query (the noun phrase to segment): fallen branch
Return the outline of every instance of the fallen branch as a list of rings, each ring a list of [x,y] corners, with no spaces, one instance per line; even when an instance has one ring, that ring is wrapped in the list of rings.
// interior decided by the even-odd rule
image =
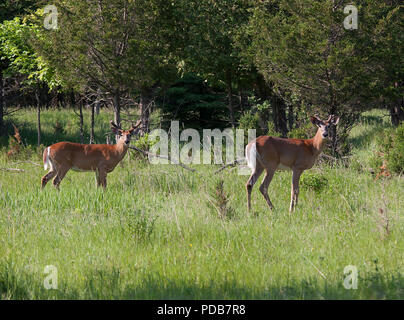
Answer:
[[[219,170],[215,171],[215,174],[219,173],[229,167],[233,167],[242,162],[245,161],[245,158],[241,158],[243,159],[238,159],[229,164],[222,166]]]
[[[156,157],[166,159],[172,163],[192,172],[198,171],[197,170],[190,168],[180,163],[173,162],[170,157],[166,156],[159,155],[150,153],[150,152],[142,150],[138,148],[133,146],[129,146],[129,148],[140,152],[145,155],[148,156]]]
[[[322,154],[318,157],[322,158],[326,158],[332,160],[336,162],[340,160],[347,159],[351,158],[348,156],[344,156],[339,159],[329,155],[325,154]]]
[[[4,171],[15,172],[24,172],[26,171],[22,169],[10,168],[0,168],[0,170]]]
[[[20,161],[15,163],[16,165],[21,164],[31,164],[37,166],[41,166],[43,165],[30,161]]]

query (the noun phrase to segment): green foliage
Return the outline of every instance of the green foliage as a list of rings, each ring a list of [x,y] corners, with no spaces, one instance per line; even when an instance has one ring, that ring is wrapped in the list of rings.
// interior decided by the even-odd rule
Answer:
[[[313,137],[315,132],[315,129],[313,125],[310,121],[306,121],[289,131],[288,136],[288,138],[303,139],[309,139]]]
[[[250,110],[245,111],[243,115],[239,118],[239,127],[245,130],[252,129],[256,129],[257,136],[263,135],[280,136],[282,135],[274,129],[275,127],[272,121],[267,121],[268,117],[271,112],[271,104],[268,100],[261,101],[254,96],[250,96],[249,99],[249,103],[252,105]]]
[[[141,242],[150,241],[152,237],[153,233],[155,229],[155,223],[157,219],[157,216],[151,216],[147,214],[140,210],[136,210],[134,213],[125,215],[121,221],[121,225],[123,229],[128,235],[129,237],[138,242],[141,241]]]
[[[386,129],[382,134],[378,136],[377,140],[377,149],[376,151],[371,159],[371,164],[376,173],[379,173],[384,163],[385,163],[389,172],[399,174],[403,174],[404,170],[404,124],[401,124],[400,126],[394,129]]]
[[[177,50],[180,57],[184,59],[185,63],[185,70],[198,72],[205,78],[225,87],[227,86],[230,80],[242,78],[245,73],[244,66],[240,59],[240,49],[234,44],[234,39],[238,33],[241,26],[248,21],[249,16],[248,11],[249,5],[248,1],[242,0],[224,0],[220,1],[202,0],[184,0],[176,2],[179,23],[177,25],[178,30],[177,41],[181,45]]]
[[[137,137],[132,143],[138,148],[145,151],[149,151],[152,147],[154,145],[158,142],[157,138],[152,138],[151,135],[146,133],[142,136]]]
[[[308,105],[314,106],[319,115],[338,114],[341,118],[336,134],[330,135],[332,156],[344,155],[350,152],[345,141],[360,112],[374,106],[369,102],[379,99],[381,94],[397,100],[402,87],[403,67],[401,51],[403,47],[398,18],[399,6],[397,1],[390,8],[385,1],[363,2],[357,5],[359,12],[365,12],[365,17],[359,16],[359,30],[345,30],[343,23],[345,16],[343,12],[345,2],[300,0],[266,0],[259,3],[252,10],[252,15],[248,25],[245,29],[247,36],[251,41],[246,41],[245,52],[254,62],[257,68],[264,76],[268,84],[273,83],[286,98],[291,93]],[[375,91],[375,87],[391,88],[396,94],[382,93]],[[385,64],[390,65],[390,59],[395,63],[390,67]]]
[[[312,190],[317,193],[320,193],[324,188],[328,186],[328,180],[326,176],[322,175],[309,173],[306,173],[302,175],[301,180],[301,184],[302,188],[306,188]]]
[[[0,4],[0,23],[1,23],[5,20],[11,20],[17,16],[19,16],[29,11],[29,10],[36,9],[41,1],[35,0],[3,0]]]
[[[212,213],[222,219],[229,219],[233,217],[235,213],[234,210],[229,203],[229,197],[224,188],[224,179],[216,179],[214,183],[210,189],[209,192],[210,197],[208,201],[208,205],[211,209]]]
[[[281,137],[281,133],[280,133],[275,130],[275,126],[273,122],[268,122],[268,130],[266,134],[266,135],[276,137]]]
[[[256,113],[254,113],[250,110],[249,110],[245,112],[244,113],[240,118],[239,121],[239,128],[245,130],[252,129],[256,129],[259,127],[258,120],[258,114]]]
[[[224,128],[227,124],[227,116],[228,112],[224,102],[224,96],[215,92],[203,79],[192,73],[187,73],[164,92],[164,96],[160,98],[158,104],[162,111],[163,115],[162,121],[169,127],[170,121],[177,120],[189,127],[198,129],[214,128]]]
[[[97,87],[110,96],[128,91],[132,92],[139,91],[145,87],[150,87],[158,81],[162,81],[172,76],[171,63],[167,48],[168,39],[165,29],[168,23],[167,16],[172,8],[170,3],[162,0],[133,1],[125,0],[91,2],[76,0],[57,0],[52,3],[59,9],[58,29],[54,31],[44,31],[34,42],[35,48],[48,63],[56,68],[58,74],[68,86],[82,91],[85,87]],[[42,25],[42,19],[41,15],[35,22],[38,27]]]
[[[47,83],[50,88],[60,85],[60,83],[56,78],[54,71],[31,46],[29,40],[34,36],[40,34],[38,27],[27,24],[26,19],[22,20],[17,17],[12,20],[4,21],[0,26],[0,59],[9,61],[8,67],[4,72],[5,75],[9,77],[21,74],[26,76],[25,83],[31,86],[36,86],[39,81]]]

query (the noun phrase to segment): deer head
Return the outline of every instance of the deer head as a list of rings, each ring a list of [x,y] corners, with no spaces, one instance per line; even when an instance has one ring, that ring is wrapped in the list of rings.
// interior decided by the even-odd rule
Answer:
[[[118,126],[111,120],[110,123],[112,132],[119,137],[117,141],[117,143],[124,143],[122,144],[128,147],[132,136],[136,135],[139,132],[140,128],[141,122],[139,119],[134,126],[133,122],[132,125],[131,129],[127,130],[123,130]]]
[[[329,129],[331,125],[337,125],[339,121],[340,117],[334,115],[330,115],[326,121],[324,121],[320,119],[316,116],[312,116],[310,119],[312,123],[318,127],[320,131],[323,138],[328,138],[329,134]]]

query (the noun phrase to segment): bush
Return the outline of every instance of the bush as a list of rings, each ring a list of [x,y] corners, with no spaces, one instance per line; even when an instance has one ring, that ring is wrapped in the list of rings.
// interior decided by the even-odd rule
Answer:
[[[281,133],[280,133],[275,130],[275,126],[274,126],[273,122],[269,121],[268,124],[268,130],[267,135],[270,136],[277,137],[281,137]]]
[[[321,192],[327,185],[328,183],[328,179],[324,176],[320,175],[308,174],[304,174],[301,179],[301,183],[302,187],[310,189],[317,193]]]
[[[371,165],[376,174],[381,174],[383,170],[387,170],[389,172],[399,174],[404,174],[404,124],[402,124],[395,129],[387,129],[377,138],[376,142],[378,147],[377,147],[376,151],[371,159]]]
[[[259,127],[258,120],[258,115],[256,112],[255,114],[250,110],[249,110],[242,115],[239,120],[239,128],[247,131],[249,129],[256,129]]]
[[[210,190],[210,197],[208,205],[211,209],[212,213],[222,219],[233,218],[235,214],[234,209],[228,204],[229,200],[229,196],[224,189],[224,179],[219,179],[215,181],[213,186]]]
[[[144,151],[150,151],[150,150],[154,144],[155,144],[159,141],[158,140],[153,138],[148,134],[147,133],[142,136],[141,136],[136,140],[133,143],[134,146]],[[147,157],[144,154],[137,151],[135,151],[134,156],[135,154],[135,157],[143,159]]]
[[[296,127],[289,131],[288,136],[288,138],[301,139],[309,139],[313,137],[315,130],[315,128],[311,122],[306,122],[300,126]]]
[[[122,227],[129,237],[137,241],[145,241],[150,240],[155,228],[155,222],[158,217],[152,217],[140,211],[136,211],[135,213],[128,215],[126,220],[120,222],[125,224]]]

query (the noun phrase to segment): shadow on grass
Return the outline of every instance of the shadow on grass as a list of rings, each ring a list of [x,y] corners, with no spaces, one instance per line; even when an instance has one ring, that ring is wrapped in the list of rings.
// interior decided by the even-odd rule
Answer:
[[[277,300],[296,299],[404,299],[404,278],[401,274],[391,275],[385,275],[381,273],[370,273],[364,278],[359,277],[357,290],[346,290],[341,283],[329,285],[326,280],[306,279],[295,281],[290,281],[289,285],[280,287],[274,286],[263,289],[247,287],[241,285],[235,281],[222,281],[218,283],[213,281],[209,284],[201,284],[194,281],[174,280],[151,274],[146,275],[139,286],[134,286],[124,282],[118,269],[91,271],[85,275],[85,285],[79,288],[75,288],[63,283],[63,277],[59,278],[59,286],[57,290],[47,290],[43,288],[43,282],[34,280],[32,276],[21,272],[15,273],[13,268],[1,268],[0,277],[0,298],[6,299],[123,299],[159,300],[164,299],[192,299],[196,300],[225,299],[237,299],[241,300],[258,299],[273,299]]]
[[[367,145],[373,141],[376,136],[381,134],[385,129],[392,128],[392,126],[385,123],[377,126],[372,126],[371,128],[364,130],[359,134],[354,137],[350,137],[348,141],[356,148],[360,148]]]
[[[8,121],[6,123],[6,130],[7,134],[0,139],[0,147],[4,147],[8,146],[8,141],[9,137],[14,135],[14,130],[12,124],[13,123],[18,129],[24,145],[37,147],[37,129],[32,123],[15,121],[12,122]],[[80,135],[79,131],[70,133],[54,133],[47,131],[42,130],[41,135],[41,145],[50,145],[61,141],[80,142]],[[89,140],[86,136],[85,139]]]

